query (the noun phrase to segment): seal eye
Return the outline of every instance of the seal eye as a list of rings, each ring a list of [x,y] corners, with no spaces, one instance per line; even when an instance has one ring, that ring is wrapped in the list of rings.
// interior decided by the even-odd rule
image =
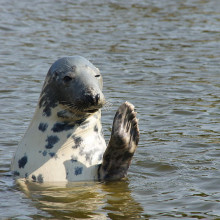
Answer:
[[[69,76],[66,76],[63,78],[64,82],[69,82],[73,79]]]
[[[95,75],[96,78],[97,76],[97,78],[101,76],[99,75]]]

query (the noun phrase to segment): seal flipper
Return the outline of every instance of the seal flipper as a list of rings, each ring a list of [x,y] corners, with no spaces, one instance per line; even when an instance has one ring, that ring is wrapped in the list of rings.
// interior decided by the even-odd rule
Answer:
[[[129,167],[133,156],[138,144],[139,138],[139,134],[138,121],[136,117],[136,113],[134,111],[134,107],[130,102],[126,102],[121,105],[116,113],[113,123],[112,131],[110,140],[107,148],[103,156],[103,161],[99,169],[99,180],[117,180],[122,178],[126,176]]]

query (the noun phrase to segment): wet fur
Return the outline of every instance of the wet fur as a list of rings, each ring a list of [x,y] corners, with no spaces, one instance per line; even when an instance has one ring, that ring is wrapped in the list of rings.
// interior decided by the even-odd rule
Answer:
[[[119,108],[115,115],[113,123],[111,137],[107,148],[104,154],[103,159],[102,165],[100,167],[99,172],[99,176],[100,180],[115,180],[123,178],[127,175],[127,172],[136,149],[139,141],[139,136],[138,121],[136,117],[136,113],[134,111],[134,106],[128,102],[124,102]]]

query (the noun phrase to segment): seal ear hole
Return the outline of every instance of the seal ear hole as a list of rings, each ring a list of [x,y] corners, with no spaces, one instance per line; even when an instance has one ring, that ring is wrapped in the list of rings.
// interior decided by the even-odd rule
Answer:
[[[95,75],[96,78],[97,76],[97,78],[101,76],[99,75]]]
[[[69,82],[73,79],[69,76],[64,76],[63,81],[65,82]]]

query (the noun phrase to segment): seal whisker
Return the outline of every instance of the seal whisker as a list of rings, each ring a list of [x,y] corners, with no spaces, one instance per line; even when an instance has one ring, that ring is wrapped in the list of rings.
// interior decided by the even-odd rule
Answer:
[[[104,105],[102,109],[105,111],[110,111],[113,105],[110,101],[105,101]]]
[[[65,104],[65,109],[63,110],[76,111],[74,112],[78,113],[81,111],[74,105]]]
[[[78,105],[74,103],[71,103],[64,101],[59,102],[64,105],[66,108],[64,110],[76,111],[74,112],[79,113],[83,111],[81,110],[85,108],[83,104],[80,106],[78,106]]]
[[[77,112],[82,112],[83,109],[87,109],[88,108],[83,102],[80,106],[75,104],[76,103],[70,103],[63,101],[59,102],[61,103],[67,107],[66,109],[71,110],[73,110]],[[102,107],[102,109],[105,111],[110,111],[112,106],[114,105],[109,101],[106,101],[106,99]]]

